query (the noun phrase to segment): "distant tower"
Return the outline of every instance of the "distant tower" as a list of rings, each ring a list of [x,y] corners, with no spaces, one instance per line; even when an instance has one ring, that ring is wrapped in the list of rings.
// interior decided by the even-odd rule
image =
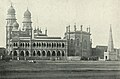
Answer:
[[[108,47],[107,52],[113,52],[114,50],[113,40],[112,33],[112,29],[110,25],[109,39],[108,43]]]
[[[112,29],[110,25],[109,39],[108,43],[108,47],[107,52],[104,52],[104,59],[107,60],[117,60],[117,54],[114,50],[114,47],[112,34]]]
[[[10,49],[10,45],[11,47],[10,42],[11,38],[12,38],[11,34],[13,27],[13,23],[16,22],[15,11],[15,10],[12,5],[11,5],[9,9],[8,9],[6,21],[7,21],[6,28],[6,50],[8,54],[9,54],[11,50]]]
[[[29,10],[27,9],[24,14],[24,19],[22,23],[23,23],[23,30],[27,32],[31,35],[33,33],[31,33],[32,31],[32,27],[31,14]]]

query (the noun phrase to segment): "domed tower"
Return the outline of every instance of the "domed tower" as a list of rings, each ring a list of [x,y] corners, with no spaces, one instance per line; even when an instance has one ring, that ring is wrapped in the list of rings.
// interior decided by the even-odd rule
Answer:
[[[28,31],[31,32],[32,31],[32,27],[31,14],[29,10],[27,9],[24,14],[24,18],[22,24],[23,22],[23,29],[24,31]]]
[[[12,36],[11,34],[13,26],[13,24],[16,20],[15,14],[15,10],[12,5],[11,5],[7,12],[7,16],[6,21],[7,21],[6,28],[6,48],[9,55],[10,51],[10,47],[11,45],[10,44],[10,40],[12,39],[11,35]]]

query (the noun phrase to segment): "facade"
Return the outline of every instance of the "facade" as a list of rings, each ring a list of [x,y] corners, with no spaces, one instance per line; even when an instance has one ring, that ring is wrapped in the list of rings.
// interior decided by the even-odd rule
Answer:
[[[112,28],[110,27],[109,39],[108,44],[107,52],[104,52],[104,60],[118,60],[117,57],[117,53],[114,48],[113,40],[112,33]]]
[[[74,25],[74,31],[70,31],[70,26],[66,27],[66,31],[64,39],[66,39],[68,44],[68,49],[67,47],[68,51],[68,56],[74,56],[83,57],[87,57],[91,56],[91,47],[92,49],[91,45],[92,47],[92,42],[90,36],[91,35],[90,32],[90,26],[88,29],[87,27],[87,31],[83,31],[82,28],[82,24],[81,26],[81,30],[77,30],[76,25]]]
[[[107,52],[107,48],[109,47],[105,46],[102,46],[98,45],[94,48],[92,48],[92,56],[100,57],[100,59],[104,59],[104,52]]]
[[[32,27],[31,14],[29,10],[27,9],[24,14],[24,18],[22,24],[24,25],[21,27],[19,27],[19,23],[18,25],[17,20],[15,16],[15,10],[12,5],[11,5],[9,9],[8,10],[7,18],[6,21],[7,19],[6,30],[6,50],[9,56],[10,54],[12,58],[13,59],[20,60],[37,59],[66,59],[67,55],[67,43],[65,39],[61,39],[61,37],[49,37],[47,34],[47,30],[46,28],[45,33],[42,33],[42,30],[38,28],[37,29],[33,29]]]

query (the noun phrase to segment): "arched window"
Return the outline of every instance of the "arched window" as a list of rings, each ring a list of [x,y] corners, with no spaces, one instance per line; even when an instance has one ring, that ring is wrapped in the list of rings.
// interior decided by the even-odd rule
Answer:
[[[33,47],[37,46],[35,45],[37,44],[33,43]]]
[[[17,51],[14,51],[14,56],[17,56]]]
[[[39,45],[39,43],[37,43],[37,48]]]
[[[26,51],[26,56],[29,56],[29,51]]]
[[[56,56],[55,51],[53,51],[52,54],[52,56]]]
[[[36,56],[35,50],[33,53],[33,56]]]
[[[54,43],[54,47],[56,47],[56,43]]]
[[[51,43],[49,43],[49,47],[51,47]]]
[[[54,47],[54,43],[52,43],[52,47]]]
[[[85,39],[83,43],[83,48],[86,49],[87,49],[87,41]]]
[[[49,44],[47,42],[47,47],[49,47]]]
[[[57,42],[57,47],[59,47],[59,44]]]
[[[44,47],[44,43],[42,43],[42,47]]]
[[[40,56],[41,55],[40,52],[41,51],[37,51],[37,55]]]
[[[12,56],[12,51],[10,51],[10,56]],[[8,51],[7,52],[8,54]]]
[[[24,48],[24,44],[23,42],[23,46]]]
[[[61,54],[59,50],[57,53],[57,56],[61,56]]]
[[[77,39],[77,46],[79,46],[79,39]]]
[[[65,56],[64,51],[62,51],[62,56]]]
[[[16,48],[18,46],[17,42],[16,44]]]
[[[15,43],[13,45],[15,48]]]
[[[22,46],[22,43],[20,43],[20,46]]]
[[[65,46],[64,42],[63,44],[62,42],[62,48],[66,47]]]
[[[61,47],[61,43],[59,43],[59,47]]]
[[[44,47],[46,47],[46,43],[44,43]]]
[[[39,47],[41,47],[41,43],[39,43]]]
[[[22,51],[21,50],[20,56],[24,56],[24,52]]]
[[[25,44],[26,48],[28,46],[26,42]]]
[[[73,39],[71,39],[71,44],[73,44]]]
[[[50,51],[48,51],[47,54],[47,56],[51,56]]]
[[[45,56],[45,51],[42,51],[42,56]]]
[[[30,46],[28,42],[28,48]]]

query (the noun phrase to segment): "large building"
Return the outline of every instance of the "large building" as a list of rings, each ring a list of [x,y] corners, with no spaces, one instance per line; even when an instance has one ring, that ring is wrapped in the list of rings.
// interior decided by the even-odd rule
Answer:
[[[47,60],[52,59],[66,59],[67,55],[67,44],[66,39],[61,39],[61,37],[49,37],[47,34],[47,30],[46,28],[45,33],[42,33],[42,30],[38,28],[33,30],[32,26],[31,15],[30,11],[27,9],[24,14],[24,18],[22,24],[24,25],[20,27],[18,23],[17,24],[17,20],[15,14],[15,10],[12,5],[11,5],[9,9],[8,10],[7,17],[6,21],[7,19],[6,30],[6,50],[9,55],[11,55],[12,59],[20,60],[35,59],[49,59]]]
[[[81,24],[81,28],[79,31],[76,27],[76,23],[74,26],[74,31],[72,31],[70,30],[70,26],[66,27],[66,31],[64,39],[65,38],[67,40],[68,44],[68,56],[72,56],[85,57],[90,57],[91,55],[92,42],[90,37],[91,35],[90,31],[90,27],[87,28],[87,31],[85,31],[84,32],[83,27]]]

